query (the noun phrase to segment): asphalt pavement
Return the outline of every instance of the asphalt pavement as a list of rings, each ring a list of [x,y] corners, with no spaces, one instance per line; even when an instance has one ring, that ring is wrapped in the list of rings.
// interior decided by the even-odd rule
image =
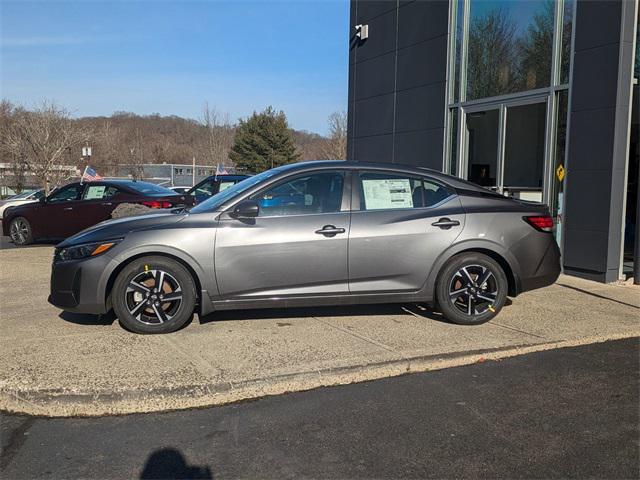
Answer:
[[[345,386],[324,388],[212,408],[160,414],[139,414],[115,417],[51,419],[3,414],[2,423],[1,478],[306,478],[639,478],[639,340],[635,338],[577,347],[545,351],[502,360]]]

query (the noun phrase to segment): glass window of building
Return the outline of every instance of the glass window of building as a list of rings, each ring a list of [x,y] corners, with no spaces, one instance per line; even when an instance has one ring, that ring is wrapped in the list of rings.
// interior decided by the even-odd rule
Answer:
[[[555,12],[555,2],[551,0],[537,0],[523,1],[497,0],[488,1],[470,0],[467,40],[466,99],[470,100],[490,97],[545,87],[550,86]]]
[[[563,14],[561,38],[560,67],[560,83],[565,84],[569,82],[571,51],[571,44],[573,21],[574,0],[564,0],[563,9]]]

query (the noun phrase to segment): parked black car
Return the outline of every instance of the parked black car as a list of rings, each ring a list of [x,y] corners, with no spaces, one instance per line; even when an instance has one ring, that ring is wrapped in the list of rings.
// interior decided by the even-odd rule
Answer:
[[[195,198],[196,203],[199,203],[243,180],[249,177],[248,175],[219,175],[215,176],[210,176],[200,182],[190,189],[187,193],[191,195]]]
[[[3,224],[3,234],[11,237],[15,245],[26,245],[36,240],[47,239],[63,239],[110,218],[113,211],[119,204],[127,203],[140,204],[155,209],[163,209],[192,206],[195,202],[193,196],[177,194],[170,189],[147,182],[123,180],[99,181],[69,184],[56,190],[47,197],[43,197],[37,202],[8,208],[4,213]]]

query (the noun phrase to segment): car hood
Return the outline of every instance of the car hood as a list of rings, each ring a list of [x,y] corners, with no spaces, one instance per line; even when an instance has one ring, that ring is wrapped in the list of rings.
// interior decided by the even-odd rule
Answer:
[[[97,242],[124,237],[129,233],[134,231],[147,230],[161,228],[174,224],[184,219],[187,215],[181,214],[167,213],[163,213],[142,215],[104,221],[80,232],[68,238],[56,246],[59,247],[66,247],[80,244]]]

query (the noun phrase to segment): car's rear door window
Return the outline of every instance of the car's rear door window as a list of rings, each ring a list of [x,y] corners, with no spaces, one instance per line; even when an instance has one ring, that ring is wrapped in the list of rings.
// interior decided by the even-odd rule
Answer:
[[[260,208],[259,216],[263,217],[268,216],[300,215],[338,212],[341,208],[344,182],[344,171],[324,171],[305,174],[278,184],[252,196],[251,199],[257,202]]]
[[[402,173],[376,172],[365,172],[359,173],[360,211],[421,208],[434,206],[449,196],[449,192],[444,186],[421,177],[408,175]]]
[[[98,200],[112,197],[118,193],[118,189],[115,187],[107,185],[88,185],[83,195],[83,200]]]
[[[226,180],[221,180],[220,183],[218,192],[221,192],[234,185],[237,181],[230,180],[224,181]]]

